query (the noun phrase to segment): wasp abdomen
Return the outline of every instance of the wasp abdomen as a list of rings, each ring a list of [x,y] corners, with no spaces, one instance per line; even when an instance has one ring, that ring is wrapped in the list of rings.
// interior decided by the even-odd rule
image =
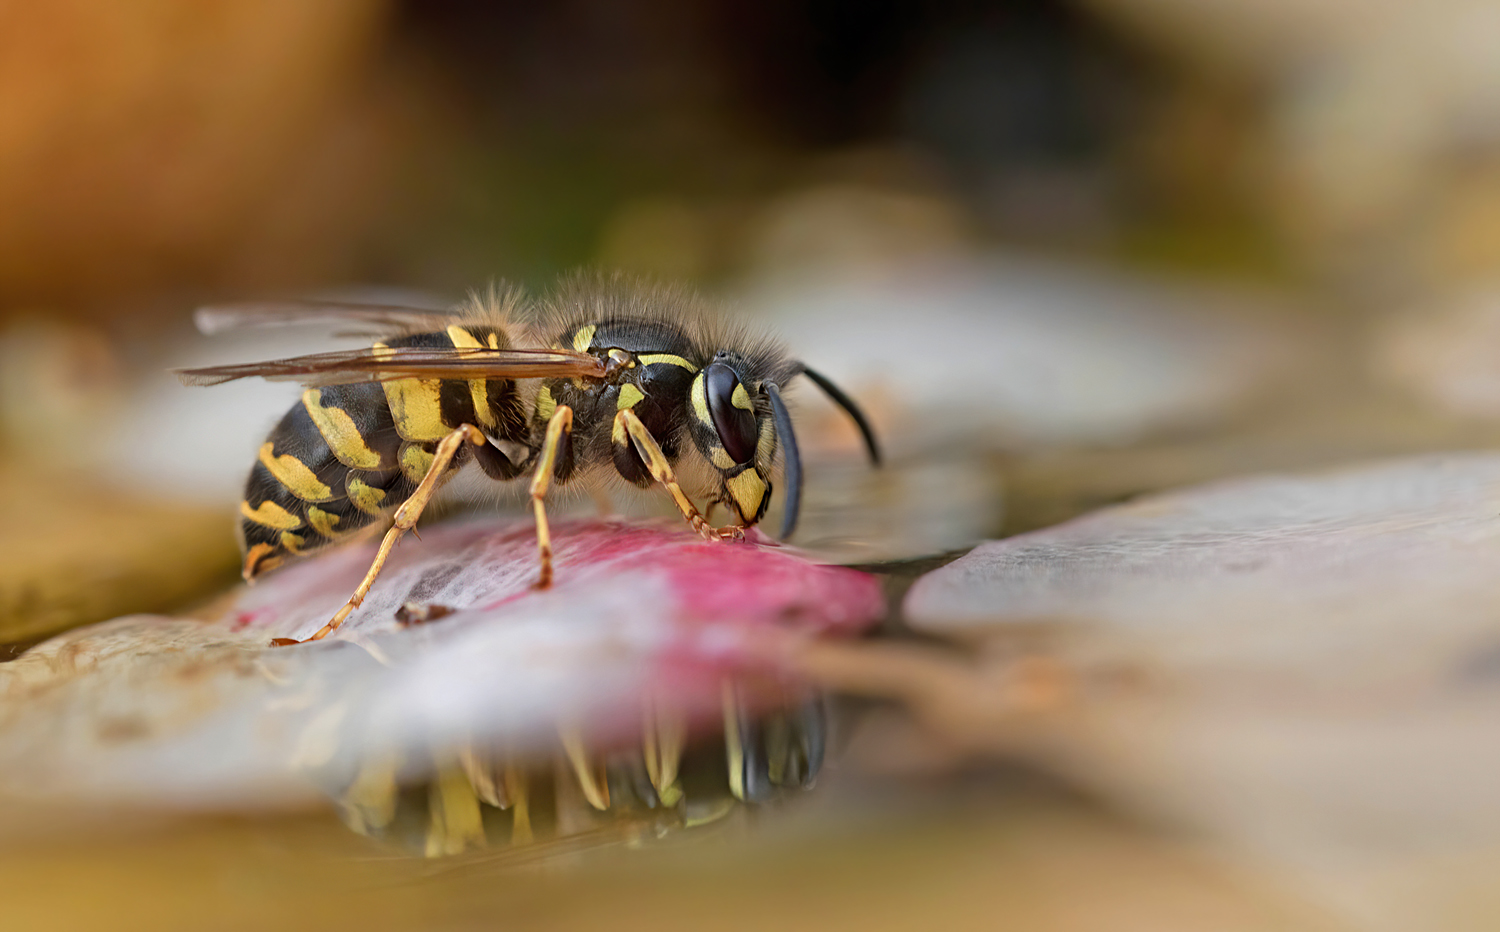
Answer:
[[[398,435],[407,442],[434,443],[463,423],[472,424],[493,438],[520,441],[526,437],[526,414],[514,381],[506,379],[441,380],[431,379],[396,379],[381,384]],[[494,349],[507,349],[510,344],[504,333],[488,327],[466,327],[455,324],[443,331],[410,335],[375,345],[376,353],[396,347]]]
[[[524,442],[528,433],[523,403],[513,381],[400,379],[377,383],[367,382],[308,389],[267,438],[249,477],[240,510],[246,580],[280,565],[286,558],[331,544],[389,514],[414,490],[431,466],[436,443],[461,424],[472,424],[494,439]],[[384,346],[508,348],[505,335],[495,329],[454,325],[441,332],[415,334],[376,344],[377,352]],[[519,473],[522,469],[497,453],[486,471]]]
[[[307,390],[301,402],[288,411],[262,446],[250,474],[240,509],[245,556],[243,575],[248,579],[281,564],[286,558],[327,545],[375,521],[398,505],[410,488],[398,462],[402,445],[379,385],[361,384]]]

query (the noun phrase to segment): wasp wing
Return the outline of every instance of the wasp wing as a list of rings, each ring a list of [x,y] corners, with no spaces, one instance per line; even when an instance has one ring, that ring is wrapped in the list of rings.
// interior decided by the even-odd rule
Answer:
[[[320,353],[262,362],[173,370],[185,386],[208,386],[255,376],[272,381],[296,381],[312,387],[411,378],[445,379],[602,378],[606,373],[605,362],[591,355],[560,349],[514,349],[496,350],[459,347],[382,347]]]
[[[451,316],[438,309],[379,303],[312,300],[289,300],[200,307],[194,314],[194,322],[200,333],[211,335],[246,328],[281,326],[325,321],[355,323],[375,332],[420,332],[442,330],[452,320]]]

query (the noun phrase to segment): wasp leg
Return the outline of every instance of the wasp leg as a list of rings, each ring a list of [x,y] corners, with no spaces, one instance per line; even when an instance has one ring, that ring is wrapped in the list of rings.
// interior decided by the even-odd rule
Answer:
[[[396,543],[406,531],[412,529],[434,494],[452,460],[466,440],[478,446],[486,443],[483,434],[472,425],[464,424],[453,430],[438,443],[432,463],[418,487],[396,510],[392,527],[385,535],[366,575],[346,604],[336,613],[332,619],[307,640],[314,641],[322,639],[335,632],[351,613],[360,606],[377,578]]]
[[[696,532],[708,540],[743,536],[743,529],[737,527],[716,529],[705,519],[680,487],[673,470],[662,450],[638,416],[630,408],[619,410],[615,420],[615,430],[617,434],[623,430],[631,439],[653,478],[667,489],[680,511]]]
[[[536,523],[539,564],[539,575],[535,587],[539,589],[550,588],[553,576],[552,551],[549,522],[546,513],[544,500],[552,479],[563,445],[570,440],[573,416],[572,409],[565,405],[558,405],[548,424],[544,440],[538,457],[530,487]]]

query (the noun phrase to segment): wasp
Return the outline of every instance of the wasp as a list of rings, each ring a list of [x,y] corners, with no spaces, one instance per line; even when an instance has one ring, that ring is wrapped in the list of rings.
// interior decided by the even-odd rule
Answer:
[[[362,603],[398,540],[412,528],[441,485],[470,461],[496,482],[528,478],[536,528],[539,589],[553,583],[552,546],[545,504],[550,488],[576,482],[594,489],[620,480],[642,488],[660,484],[695,531],[708,540],[739,539],[766,514],[779,452],[786,491],[781,538],[789,537],[798,523],[803,467],[782,389],[804,375],[846,412],[861,433],[872,464],[880,464],[879,446],[867,418],[851,398],[825,377],[792,358],[780,344],[726,321],[685,289],[631,281],[618,275],[569,277],[533,306],[514,293],[493,289],[445,313],[391,306],[318,302],[201,309],[197,321],[205,332],[318,318],[351,321],[373,329],[378,339],[368,348],[176,372],[186,385],[212,385],[248,377],[300,381],[306,389],[261,445],[239,506],[244,578],[249,581],[293,558],[333,545],[379,520],[391,523],[363,580],[345,604],[309,641],[328,637]],[[712,505],[726,505],[738,523],[714,528],[683,485]]]

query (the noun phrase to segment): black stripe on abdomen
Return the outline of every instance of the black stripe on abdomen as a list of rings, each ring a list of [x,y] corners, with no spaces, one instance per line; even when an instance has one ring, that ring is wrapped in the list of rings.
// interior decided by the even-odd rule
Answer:
[[[334,439],[346,454],[353,449],[361,462],[378,464],[377,469],[355,469],[341,461],[305,401],[290,409],[263,444],[248,478],[240,508],[240,529],[245,557],[243,574],[248,580],[282,563],[287,557],[322,548],[379,519],[408,495],[410,487],[396,466],[399,441],[378,385],[323,388],[314,400],[324,422],[335,423]],[[347,432],[360,423],[376,428],[370,436],[359,436],[356,449]],[[330,419],[329,409],[348,414]],[[359,494],[351,501],[351,489]]]

